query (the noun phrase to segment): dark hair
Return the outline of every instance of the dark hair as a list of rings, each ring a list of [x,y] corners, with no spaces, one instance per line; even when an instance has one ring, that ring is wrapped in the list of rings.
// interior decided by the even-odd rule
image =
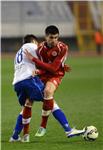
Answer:
[[[51,34],[59,34],[59,30],[56,26],[52,25],[48,26],[47,27],[45,30],[45,33],[46,35]]]
[[[38,41],[37,37],[32,34],[27,34],[23,39],[23,43],[25,44],[26,43],[30,43],[34,40]]]

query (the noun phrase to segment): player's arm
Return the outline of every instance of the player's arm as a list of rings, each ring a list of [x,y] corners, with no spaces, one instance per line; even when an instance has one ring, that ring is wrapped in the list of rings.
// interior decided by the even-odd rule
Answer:
[[[40,67],[43,69],[52,73],[54,73],[58,70],[65,59],[67,54],[67,50],[65,47],[56,58],[53,63],[49,64],[41,61],[38,59],[34,57],[26,50],[26,52],[25,53],[28,58],[34,62]]]

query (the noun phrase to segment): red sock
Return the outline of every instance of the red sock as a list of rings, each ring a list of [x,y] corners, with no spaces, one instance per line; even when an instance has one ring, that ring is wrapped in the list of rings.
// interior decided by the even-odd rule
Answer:
[[[31,107],[25,106],[23,110],[23,124],[24,126],[23,131],[23,135],[28,134],[29,134],[29,126],[31,118],[32,112],[31,111]]]
[[[41,126],[40,124],[40,126],[44,128],[46,128],[48,119],[49,116],[42,116]]]
[[[47,123],[48,119],[50,113],[53,108],[54,100],[52,99],[48,99],[50,100],[44,100],[43,104],[43,108],[42,112],[43,110],[42,114],[42,118],[41,125],[40,126],[44,128],[46,128]]]

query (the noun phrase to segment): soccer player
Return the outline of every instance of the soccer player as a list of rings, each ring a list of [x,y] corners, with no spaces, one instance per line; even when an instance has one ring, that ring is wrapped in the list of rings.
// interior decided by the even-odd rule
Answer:
[[[45,30],[45,41],[41,43],[40,48],[39,46],[37,53],[39,58],[38,60],[35,56],[34,58],[26,49],[26,56],[31,60],[41,69],[47,70],[46,71],[46,73],[42,76],[43,75],[39,75],[41,79],[45,84],[44,95],[43,105],[42,112],[42,120],[39,128],[35,136],[39,136],[37,137],[43,136],[46,132],[46,127],[48,118],[53,108],[54,104],[54,94],[61,82],[64,75],[65,75],[65,70],[66,72],[68,68],[65,64],[66,58],[67,60],[68,50],[68,46],[62,42],[58,40],[59,36],[59,30],[56,26],[52,25],[49,25]],[[63,116],[60,109],[54,112],[55,115],[56,113],[56,119],[59,115],[61,125],[62,125],[66,133],[67,137],[70,137],[84,133],[84,131],[83,130],[71,129],[70,128],[67,122],[64,123]]]
[[[28,50],[33,56],[37,57],[36,51],[38,46],[37,38],[33,35],[32,34],[30,35],[26,35],[24,38],[24,43],[23,45],[17,53],[15,58],[14,65],[15,69],[13,82],[14,88],[15,91],[18,97],[19,102],[22,107],[22,110],[17,119],[17,123],[13,134],[11,138],[10,137],[10,142],[16,141],[20,141],[21,140],[19,136],[19,134],[23,128],[23,136],[22,141],[25,142],[29,142],[29,126],[31,118],[32,112],[31,110],[33,103],[34,100],[41,100],[43,97],[43,93],[44,85],[41,81],[37,76],[33,77],[32,78],[32,73],[35,68],[36,70],[36,67],[26,56],[24,52],[26,47]]]

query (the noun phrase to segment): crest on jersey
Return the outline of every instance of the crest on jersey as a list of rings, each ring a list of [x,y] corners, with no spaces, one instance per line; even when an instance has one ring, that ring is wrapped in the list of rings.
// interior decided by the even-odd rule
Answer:
[[[55,51],[53,51],[52,54],[52,56],[57,56],[57,52]]]

